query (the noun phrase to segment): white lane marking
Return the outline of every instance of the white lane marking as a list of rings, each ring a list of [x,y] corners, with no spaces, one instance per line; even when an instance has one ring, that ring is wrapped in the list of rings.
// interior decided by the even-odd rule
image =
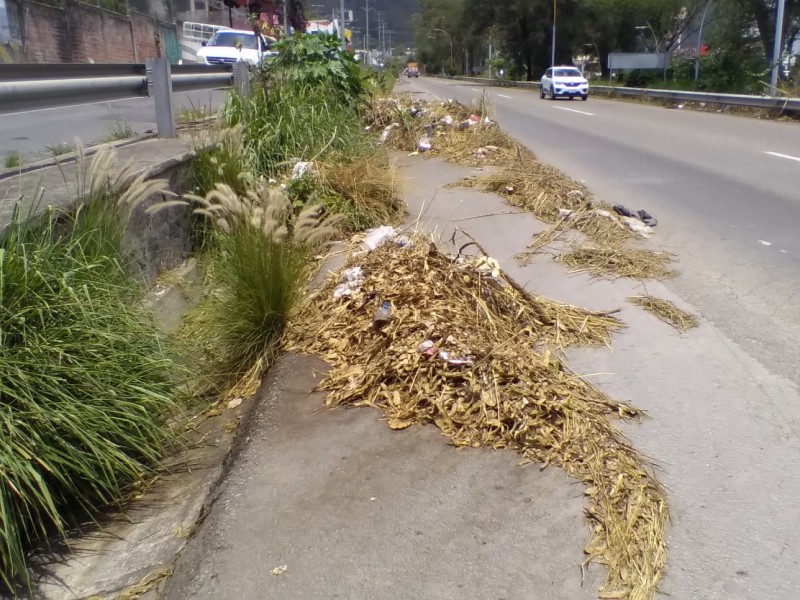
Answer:
[[[132,97],[94,102],[60,106],[56,107],[45,108],[9,113],[0,114],[0,118],[19,115],[55,110],[61,110],[66,108],[70,108],[92,106],[99,104],[104,104],[114,102],[118,102],[137,99],[145,99],[145,97],[136,96]]]
[[[510,99],[514,99],[510,96],[502,94],[498,94],[498,96],[503,98]]]
[[[782,253],[786,253],[788,252],[784,249],[781,249],[780,252]]]
[[[790,160],[800,162],[800,157],[769,151],[764,151],[765,154],[776,157]]]
[[[553,108],[557,109],[571,112],[590,116],[595,116],[594,113],[591,113],[583,111],[567,108],[566,107],[554,106]]]
[[[476,88],[469,88],[473,91],[477,92],[481,92],[481,90]]]
[[[758,240],[762,245],[767,246],[771,246],[772,244],[771,242],[763,240]]]

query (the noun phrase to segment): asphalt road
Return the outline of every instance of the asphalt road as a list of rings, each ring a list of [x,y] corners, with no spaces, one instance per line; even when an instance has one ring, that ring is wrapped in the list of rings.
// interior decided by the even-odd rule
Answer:
[[[538,91],[486,88],[500,125],[544,160],[585,183],[599,198],[637,210],[643,208],[659,219],[658,232],[651,243],[678,254],[681,275],[668,285],[743,349],[760,361],[768,370],[800,384],[800,237],[800,125],[591,98],[588,102],[539,100]],[[400,90],[469,102],[483,94],[483,90],[468,83],[423,78],[401,81]]]
[[[3,166],[2,160],[8,153],[18,152],[28,161],[47,157],[52,153],[47,149],[60,145],[72,145],[78,137],[85,145],[109,139],[116,128],[124,128],[127,124],[137,135],[156,130],[154,100],[150,98],[137,98],[85,104],[74,106],[0,114],[0,170]],[[174,94],[174,104],[177,115],[184,110],[217,110],[224,102],[227,92],[223,90],[205,90]]]

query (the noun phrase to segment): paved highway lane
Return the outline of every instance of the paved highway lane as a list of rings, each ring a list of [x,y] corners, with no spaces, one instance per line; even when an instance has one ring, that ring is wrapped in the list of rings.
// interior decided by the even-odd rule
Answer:
[[[19,152],[29,161],[49,156],[47,147],[62,144],[72,144],[77,136],[86,144],[108,139],[116,124],[126,123],[138,134],[156,130],[154,99],[137,97],[128,99],[41,110],[23,111],[7,114],[0,114],[0,160],[9,152]],[[174,104],[178,113],[183,109],[204,108],[215,110],[222,106],[227,94],[225,90],[204,90],[174,94]]]
[[[636,210],[644,208],[660,219],[657,234],[651,242],[679,255],[681,275],[669,286],[696,307],[724,333],[773,372],[800,384],[800,169],[800,125],[594,99],[587,102],[541,100],[535,91],[487,88],[500,124],[542,159],[587,184],[594,193],[608,202],[623,204]],[[422,79],[413,82],[403,81],[400,89],[468,102],[482,94],[482,89],[462,82]]]

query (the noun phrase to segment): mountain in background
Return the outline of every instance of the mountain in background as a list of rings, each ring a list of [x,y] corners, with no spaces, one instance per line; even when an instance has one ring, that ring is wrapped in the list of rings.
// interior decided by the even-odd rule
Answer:
[[[418,9],[416,0],[368,0],[370,11],[370,31],[371,47],[376,48],[378,44],[378,13],[383,13],[388,27],[391,31],[392,46],[414,46],[414,34],[412,24],[412,16]],[[345,9],[353,11],[354,22],[350,24],[355,34],[355,47],[363,47],[363,38],[366,28],[365,12],[366,0],[345,0]],[[309,14],[315,13],[323,18],[331,18],[334,10],[339,11],[339,0],[309,0],[307,4]]]

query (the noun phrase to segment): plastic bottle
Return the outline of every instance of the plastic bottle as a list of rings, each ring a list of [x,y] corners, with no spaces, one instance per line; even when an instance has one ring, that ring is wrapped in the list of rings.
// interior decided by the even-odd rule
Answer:
[[[388,301],[384,301],[381,305],[376,311],[373,323],[376,328],[379,328],[385,325],[391,318],[391,303]]]

